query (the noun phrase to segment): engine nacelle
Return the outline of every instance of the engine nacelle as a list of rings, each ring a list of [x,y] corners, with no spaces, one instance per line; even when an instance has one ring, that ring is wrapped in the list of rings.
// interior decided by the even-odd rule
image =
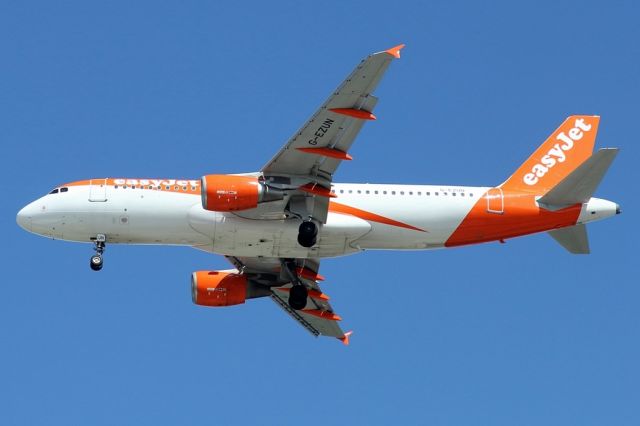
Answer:
[[[245,303],[247,292],[248,281],[246,276],[238,273],[219,271],[197,271],[192,274],[191,286],[192,290],[192,299],[195,304],[206,306],[229,306]]]
[[[248,176],[226,175],[206,175],[201,178],[201,183],[202,205],[205,210],[223,212],[245,210],[255,208],[260,203],[270,201],[283,200],[283,192],[268,187],[256,177]]]

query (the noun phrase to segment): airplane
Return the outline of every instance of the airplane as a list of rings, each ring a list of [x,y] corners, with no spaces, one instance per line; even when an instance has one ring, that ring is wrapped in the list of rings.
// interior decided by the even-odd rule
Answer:
[[[404,44],[367,56],[278,152],[258,172],[235,174],[209,174],[197,179],[96,178],[63,184],[18,211],[17,222],[25,230],[48,238],[94,244],[95,255],[90,258],[90,267],[97,272],[103,268],[103,254],[107,244],[185,245],[226,257],[234,267],[226,270],[192,272],[191,281],[192,301],[199,306],[218,307],[242,304],[251,298],[269,297],[314,336],[333,336],[348,345],[350,332],[345,333],[339,325],[341,319],[318,284],[325,279],[319,273],[320,259],[348,255],[368,250],[427,250],[498,241],[546,231],[570,253],[590,253],[585,224],[621,213],[619,204],[592,196],[616,156],[618,148],[606,148],[593,152],[600,116],[576,115],[568,117],[511,176],[498,186],[413,185],[337,183],[332,180],[339,165],[353,159],[348,151],[365,122],[377,119],[373,113],[378,99],[372,94],[392,61],[399,57]]]

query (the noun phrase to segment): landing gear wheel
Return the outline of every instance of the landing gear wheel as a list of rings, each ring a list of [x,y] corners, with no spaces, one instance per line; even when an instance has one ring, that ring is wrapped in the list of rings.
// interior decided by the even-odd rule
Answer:
[[[301,310],[306,306],[307,302],[308,292],[307,288],[303,285],[294,285],[291,289],[289,293],[289,305],[292,309],[297,310]]]
[[[297,239],[300,245],[304,247],[309,248],[315,245],[317,241],[318,228],[314,222],[310,221],[306,221],[301,223],[299,230],[298,238]]]
[[[101,270],[103,266],[103,261],[102,254],[104,253],[106,246],[106,236],[103,234],[98,234],[95,239],[95,245],[94,249],[97,253],[91,257],[90,262],[90,266],[92,270],[97,271]]]
[[[103,261],[102,256],[95,254],[97,255],[92,256],[90,260],[90,266],[92,270],[97,271],[101,270],[103,266]]]

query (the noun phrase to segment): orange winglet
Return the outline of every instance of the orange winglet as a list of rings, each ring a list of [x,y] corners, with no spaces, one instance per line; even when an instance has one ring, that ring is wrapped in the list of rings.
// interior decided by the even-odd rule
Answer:
[[[337,196],[329,191],[331,190],[317,184],[310,183],[305,185],[298,188],[299,190],[310,193],[316,195],[330,198],[334,198]]]
[[[323,281],[325,280],[324,276],[321,275],[305,267],[299,267],[301,268],[297,268],[297,273],[300,277],[311,280],[316,281]]]
[[[334,313],[328,311],[324,311],[317,309],[304,309],[299,312],[301,312],[324,319],[336,321],[341,321],[342,318],[338,315]]]
[[[317,299],[328,301],[330,299],[329,296],[317,290],[313,289],[309,289],[308,292],[308,296],[312,298]],[[276,289],[285,292],[290,292],[291,288],[278,288]]]
[[[338,337],[337,339],[341,341],[344,345],[349,345],[349,338],[353,331],[349,331],[342,336],[344,337]]]
[[[396,58],[400,58],[400,50],[404,48],[405,46],[405,44],[401,44],[396,46],[395,46],[385,51],[387,53],[392,56]]]
[[[304,152],[338,159],[343,160],[352,160],[353,158],[348,153],[332,148],[297,148],[297,150]]]
[[[335,113],[344,115],[359,119],[370,120],[376,120],[376,116],[370,112],[365,110],[350,108],[334,108],[329,110]]]

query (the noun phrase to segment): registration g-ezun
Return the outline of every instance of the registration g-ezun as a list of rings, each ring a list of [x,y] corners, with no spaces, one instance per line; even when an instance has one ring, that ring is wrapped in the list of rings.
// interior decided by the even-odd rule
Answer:
[[[600,117],[579,115],[569,117],[551,135],[502,185],[483,187],[336,183],[333,178],[338,166],[353,159],[348,152],[364,123],[377,118],[372,114],[378,99],[372,94],[392,60],[399,57],[402,45],[366,57],[315,113],[259,171],[232,175],[210,174],[199,179],[115,178],[96,178],[63,184],[20,210],[17,216],[18,225],[31,232],[54,239],[92,243],[97,253],[89,259],[92,270],[102,269],[104,248],[110,244],[149,244],[184,245],[225,256],[234,268],[221,271],[202,270],[192,273],[191,288],[194,304],[217,307],[244,303],[247,298],[269,297],[312,334],[333,336],[347,343],[349,335],[339,326],[341,319],[318,284],[324,279],[319,273],[321,259],[376,249],[400,250],[433,249],[503,240],[546,231],[571,253],[589,253],[585,224],[620,213],[618,204],[592,196],[619,150],[609,147],[593,152]]]

